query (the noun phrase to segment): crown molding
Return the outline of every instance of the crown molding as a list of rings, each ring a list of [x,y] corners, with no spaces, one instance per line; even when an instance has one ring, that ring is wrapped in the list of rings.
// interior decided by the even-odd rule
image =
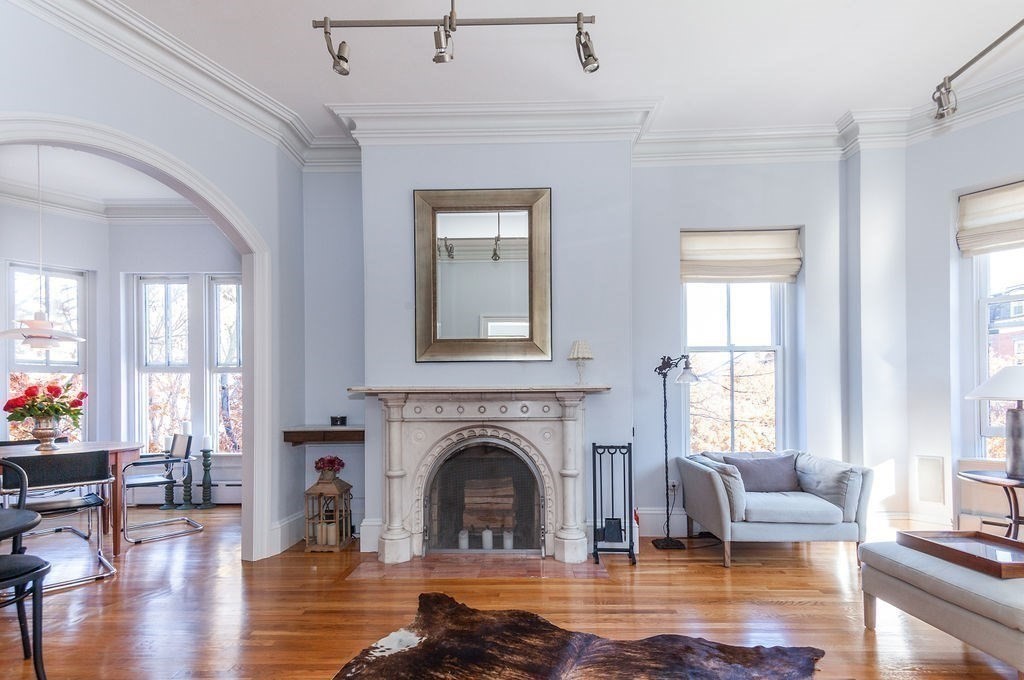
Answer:
[[[633,166],[699,165],[807,161],[836,161],[840,156],[835,127],[827,125],[789,128],[763,129],[740,128],[646,133],[633,150]]]
[[[645,132],[659,100],[644,100],[592,102],[564,101],[537,102],[465,103],[330,104],[326,107],[343,123],[360,146],[378,145],[450,144],[610,141],[628,141],[634,144]]]
[[[838,143],[842,151],[842,158],[847,159],[863,150],[907,147],[909,125],[912,115],[911,109],[850,110],[838,119],[835,125]]]
[[[1024,67],[983,82],[963,87],[954,87],[958,102],[958,111],[951,117],[940,121],[934,120],[935,104],[929,104],[914,108],[908,124],[907,143],[912,144],[941,136],[946,133],[989,121],[1007,114],[1024,110]]]
[[[123,201],[98,201],[69,193],[44,190],[42,196],[42,207],[45,212],[110,224],[121,222],[130,222],[134,224],[187,223],[209,223],[210,219],[191,203],[183,199],[179,201],[153,200]],[[35,186],[0,179],[0,202],[35,211],[40,206]]]
[[[329,138],[322,137],[313,139],[303,155],[303,173],[324,173],[361,172],[361,150],[349,137],[339,137]]]
[[[74,36],[188,98],[222,115],[263,138],[280,146],[301,166],[305,151],[315,136],[296,113],[204,56],[117,0],[9,0],[15,5]]]

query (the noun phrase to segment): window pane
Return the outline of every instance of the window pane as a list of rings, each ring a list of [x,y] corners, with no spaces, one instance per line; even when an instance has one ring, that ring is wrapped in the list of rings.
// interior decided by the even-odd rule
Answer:
[[[216,373],[214,378],[217,436],[214,449],[221,452],[241,452],[243,439],[243,426],[242,422],[243,404],[242,375],[238,373]]]
[[[169,357],[169,365],[180,366],[188,365],[188,285],[184,283],[167,284],[169,303],[169,336],[170,340]]]
[[[63,385],[71,380],[73,391],[83,391],[83,376],[79,374],[57,373],[35,373],[14,372],[9,374],[8,393],[12,398],[22,394],[26,388],[32,385],[46,385],[52,383]],[[9,439],[14,440],[25,440],[32,439],[31,430],[33,426],[32,418],[21,422],[9,422]],[[70,441],[75,442],[82,440],[84,417],[83,413],[82,427],[72,428],[70,420],[62,419],[60,427],[64,428],[62,434],[68,436]],[[88,400],[84,408],[88,410]]]
[[[990,377],[1006,366],[1024,364],[1024,314],[1014,316],[1012,302],[995,302],[988,304],[987,364],[987,372]],[[1005,409],[1014,405],[1010,402],[989,401],[988,406],[988,425],[1001,428],[1005,426]]]
[[[1008,294],[1019,294],[1024,293],[1024,249],[1007,250],[989,254],[989,273],[988,296],[998,296]]]
[[[764,283],[742,283],[730,284],[730,304],[731,344],[742,346],[772,346],[772,283]]]
[[[709,451],[731,451],[730,361],[728,352],[696,352],[691,354],[691,362],[694,371],[700,380],[690,385],[690,447],[692,452]]]
[[[141,378],[141,390],[145,398],[145,426],[146,430],[143,434],[143,439],[147,444],[147,452],[161,452],[163,438],[182,432],[181,423],[191,420],[190,387],[189,373],[175,373],[142,373]]]
[[[151,283],[144,286],[146,348],[146,365],[167,365],[167,348],[165,298],[165,284],[160,284]]]
[[[145,283],[144,288],[146,346],[146,363],[151,366],[188,366],[188,306],[187,283]]]
[[[48,280],[49,307],[48,312],[49,318],[54,324],[56,328],[81,335],[79,331],[79,305],[80,279],[74,277],[49,274]],[[75,342],[64,342],[57,347],[49,350],[49,357],[51,362],[77,364],[79,343]]]
[[[686,346],[719,346],[727,344],[726,284],[708,283],[689,283],[685,285],[686,307]]]
[[[775,352],[737,352],[734,357],[735,451],[776,451]]]
[[[995,459],[1005,459],[1006,457],[1005,437],[984,437],[985,450],[986,454],[986,458]]]
[[[239,296],[240,286],[236,284],[217,284],[215,288],[216,292],[217,312],[217,349],[216,366],[221,367],[236,367],[241,366],[241,335],[239,325]]]

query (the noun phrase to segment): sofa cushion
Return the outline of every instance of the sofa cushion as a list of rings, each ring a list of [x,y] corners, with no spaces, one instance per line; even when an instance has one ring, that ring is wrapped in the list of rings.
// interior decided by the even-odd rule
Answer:
[[[730,455],[723,456],[725,462],[736,467],[742,480],[746,492],[766,492],[801,491],[795,468],[795,457],[791,455],[774,456],[761,458],[747,458]]]
[[[843,511],[843,521],[849,522],[856,521],[856,515],[863,483],[863,469],[837,460],[821,458],[805,453],[801,453],[796,456],[795,467],[801,490],[814,494],[834,504]]]
[[[710,468],[718,474],[724,485],[727,498],[730,508],[730,520],[734,522],[744,521],[746,506],[744,485],[736,467],[700,454],[689,456],[690,460]]]
[[[731,452],[705,451],[698,454],[720,463],[725,463],[724,456],[731,456],[746,459],[758,459],[776,457],[775,453],[766,451],[744,452]]]
[[[798,491],[787,492],[746,492],[746,522],[813,524],[835,524],[842,523],[842,512],[837,506],[815,495]]]
[[[864,543],[859,547],[859,557],[863,563],[877,570],[985,618],[991,619],[1016,630],[1024,631],[1024,588],[1020,579],[999,579],[892,542]]]

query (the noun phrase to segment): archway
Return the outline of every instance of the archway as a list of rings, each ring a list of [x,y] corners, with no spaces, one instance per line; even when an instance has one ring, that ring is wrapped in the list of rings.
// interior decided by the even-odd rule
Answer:
[[[37,144],[69,148],[96,154],[127,165],[167,185],[189,200],[217,226],[241,254],[243,285],[246,291],[243,313],[243,351],[248,359],[243,367],[244,395],[245,450],[250,454],[243,457],[242,480],[242,560],[256,560],[273,554],[270,543],[271,443],[275,440],[270,396],[272,392],[271,273],[271,254],[268,244],[244,214],[225,193],[194,169],[154,145],[114,129],[86,121],[63,117],[0,114],[0,144]]]

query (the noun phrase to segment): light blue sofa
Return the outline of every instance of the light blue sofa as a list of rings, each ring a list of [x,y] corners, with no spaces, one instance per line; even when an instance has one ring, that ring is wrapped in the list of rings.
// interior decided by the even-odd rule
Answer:
[[[800,491],[754,492],[746,491],[737,467],[726,463],[723,457],[760,458],[778,455],[773,453],[728,453],[706,452],[677,459],[683,490],[683,504],[687,519],[687,534],[693,535],[693,522],[722,540],[724,548],[723,565],[729,567],[731,563],[731,542],[832,541],[864,541],[866,536],[866,515],[873,477],[871,469],[799,452],[792,452]]]

